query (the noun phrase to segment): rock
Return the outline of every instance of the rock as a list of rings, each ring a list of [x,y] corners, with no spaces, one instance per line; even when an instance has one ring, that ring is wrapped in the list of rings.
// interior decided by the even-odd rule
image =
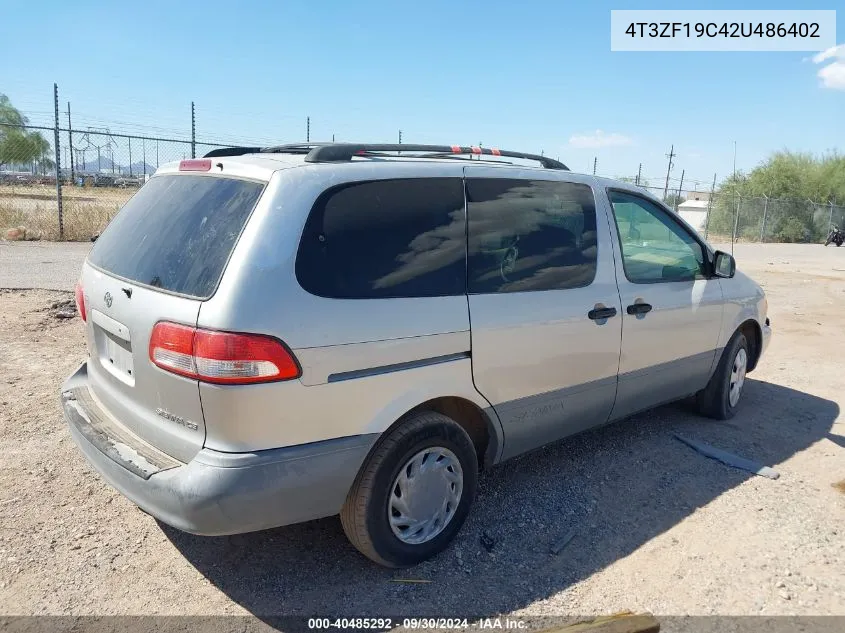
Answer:
[[[778,581],[775,586],[777,587],[775,588],[785,588],[786,586],[784,582],[782,581]]]
[[[788,601],[792,599],[792,594],[788,591],[784,590],[780,590],[782,591],[779,591],[779,596],[783,599]]]
[[[11,228],[6,230],[5,235],[5,239],[9,241],[20,241],[26,239],[26,230],[22,226],[17,228]]]

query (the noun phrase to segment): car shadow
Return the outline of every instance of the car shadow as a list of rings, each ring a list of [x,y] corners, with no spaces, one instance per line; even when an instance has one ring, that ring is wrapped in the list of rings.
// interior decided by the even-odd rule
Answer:
[[[273,616],[356,615],[420,616],[425,615],[485,617],[515,610],[555,594],[624,557],[688,517],[691,513],[753,476],[704,457],[672,437],[675,431],[773,467],[827,436],[840,411],[837,403],[775,384],[749,379],[739,414],[730,422],[714,422],[698,417],[687,403],[674,404],[558,442],[541,450],[504,463],[482,477],[478,496],[469,518],[451,547],[434,559],[409,570],[385,570],[361,556],[346,540],[337,517],[249,534],[226,537],[196,537],[162,525],[165,534],[195,568],[236,603],[273,626]],[[576,537],[556,556],[549,551],[574,529]]]

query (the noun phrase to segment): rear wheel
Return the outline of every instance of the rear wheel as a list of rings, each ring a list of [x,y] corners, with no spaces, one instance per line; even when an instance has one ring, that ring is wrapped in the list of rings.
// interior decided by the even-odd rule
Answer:
[[[743,333],[738,331],[733,336],[724,350],[719,363],[707,386],[696,395],[697,405],[702,414],[715,419],[724,420],[734,417],[740,401],[744,386],[750,359],[748,343]]]
[[[444,550],[461,527],[468,513],[476,491],[478,466],[475,448],[467,433],[452,419],[439,413],[426,411],[414,414],[381,440],[360,471],[348,495],[340,516],[345,533],[353,545],[365,555],[376,562],[389,567],[408,567],[423,561]]]

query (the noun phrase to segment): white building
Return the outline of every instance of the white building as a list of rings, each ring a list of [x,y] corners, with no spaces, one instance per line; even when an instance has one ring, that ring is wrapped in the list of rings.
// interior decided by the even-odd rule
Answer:
[[[678,214],[687,222],[700,233],[704,232],[706,221],[709,201],[705,200],[688,200],[678,205]]]

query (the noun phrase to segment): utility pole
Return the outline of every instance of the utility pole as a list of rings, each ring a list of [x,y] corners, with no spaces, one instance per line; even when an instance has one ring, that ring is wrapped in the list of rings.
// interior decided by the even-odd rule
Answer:
[[[402,142],[402,132],[401,128],[398,132],[398,142],[401,146]]]
[[[704,239],[707,239],[709,225],[710,213],[712,206],[715,193],[715,187],[717,174],[714,173],[713,183],[711,187],[710,197],[709,197],[707,210],[705,224],[705,230]]]
[[[308,116],[307,119],[306,139],[306,142],[310,142],[310,116]]]
[[[677,156],[674,152],[674,147],[672,144],[669,155],[667,155],[668,159],[668,164],[663,198],[665,200],[668,194],[669,178],[673,165],[673,158]]]
[[[641,178],[642,164],[643,163],[639,163],[638,172],[636,178],[635,185],[639,186]]]
[[[333,132],[332,137],[332,143],[336,142],[335,141],[335,135]]]
[[[72,131],[71,120],[70,102],[67,103],[68,134],[70,153],[70,159],[71,181],[72,185],[75,181],[75,177],[74,160],[73,154]]]
[[[54,83],[54,112],[55,116],[54,121],[55,125],[54,130],[55,156],[55,170],[56,182],[59,237],[63,239],[64,233],[61,176],[60,158],[59,129],[59,105],[58,88],[56,83]]]
[[[686,170],[682,170],[682,174],[674,203],[674,211],[677,213],[679,201],[682,189],[685,171]]]
[[[595,175],[596,175],[597,167],[597,157],[594,157],[592,174]]]

